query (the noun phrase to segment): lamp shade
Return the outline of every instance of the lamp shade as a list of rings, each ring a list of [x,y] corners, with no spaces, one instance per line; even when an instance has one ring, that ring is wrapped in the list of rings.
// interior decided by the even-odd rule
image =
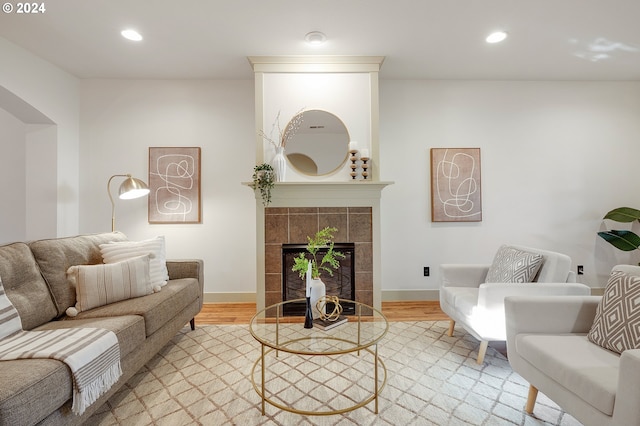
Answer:
[[[129,200],[141,197],[147,195],[150,191],[150,190],[146,183],[139,179],[133,177],[129,174],[118,174],[110,177],[107,183],[107,191],[111,203],[112,223],[112,231],[115,231],[115,203],[111,193],[111,181],[116,177],[122,177],[126,179],[121,184],[119,188],[119,199]]]
[[[150,191],[146,183],[145,183],[139,179],[129,176],[122,183],[119,188],[119,198],[125,200],[138,198],[147,195]]]

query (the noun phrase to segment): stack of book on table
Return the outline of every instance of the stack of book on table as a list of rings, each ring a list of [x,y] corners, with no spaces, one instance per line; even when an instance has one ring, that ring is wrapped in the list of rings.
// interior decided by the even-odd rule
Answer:
[[[347,322],[348,320],[347,316],[340,315],[338,319],[334,321],[325,320],[318,318],[313,320],[313,324],[314,326],[326,331],[327,330],[331,329]]]

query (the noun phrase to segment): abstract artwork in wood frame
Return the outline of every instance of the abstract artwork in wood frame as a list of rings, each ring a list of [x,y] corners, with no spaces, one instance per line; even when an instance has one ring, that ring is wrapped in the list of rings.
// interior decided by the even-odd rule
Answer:
[[[148,223],[168,224],[183,223],[201,223],[201,193],[200,186],[201,164],[201,147],[149,147],[149,185],[150,191],[148,205]]]
[[[432,148],[430,153],[431,165],[431,204],[432,222],[475,222],[482,221],[481,186],[480,148]]]

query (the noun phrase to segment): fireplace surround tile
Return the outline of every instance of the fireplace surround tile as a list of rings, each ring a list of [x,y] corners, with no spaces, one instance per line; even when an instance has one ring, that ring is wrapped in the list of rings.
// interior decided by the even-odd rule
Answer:
[[[356,245],[355,286],[356,290],[355,297],[357,301],[373,305],[373,272],[372,207],[268,207],[264,209],[265,219],[265,302],[267,306],[282,301],[282,243],[306,244],[308,236],[327,226],[338,228],[334,241],[339,242],[352,242]]]
[[[271,231],[265,237],[265,243],[269,244],[272,243],[279,243],[284,240],[288,239],[288,220],[289,218],[287,214],[274,214],[270,215],[265,215],[265,227]]]

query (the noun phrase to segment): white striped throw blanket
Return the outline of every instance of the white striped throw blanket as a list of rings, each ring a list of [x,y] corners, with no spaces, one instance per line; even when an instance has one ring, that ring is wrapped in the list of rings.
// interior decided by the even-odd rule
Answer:
[[[71,328],[54,330],[36,331],[22,331],[0,340],[0,360],[7,360],[41,358],[55,359],[66,363],[72,372],[73,380],[73,401],[72,410],[74,414],[80,415],[118,380],[122,373],[120,365],[120,351],[117,339],[114,333],[108,330],[93,328]]]

